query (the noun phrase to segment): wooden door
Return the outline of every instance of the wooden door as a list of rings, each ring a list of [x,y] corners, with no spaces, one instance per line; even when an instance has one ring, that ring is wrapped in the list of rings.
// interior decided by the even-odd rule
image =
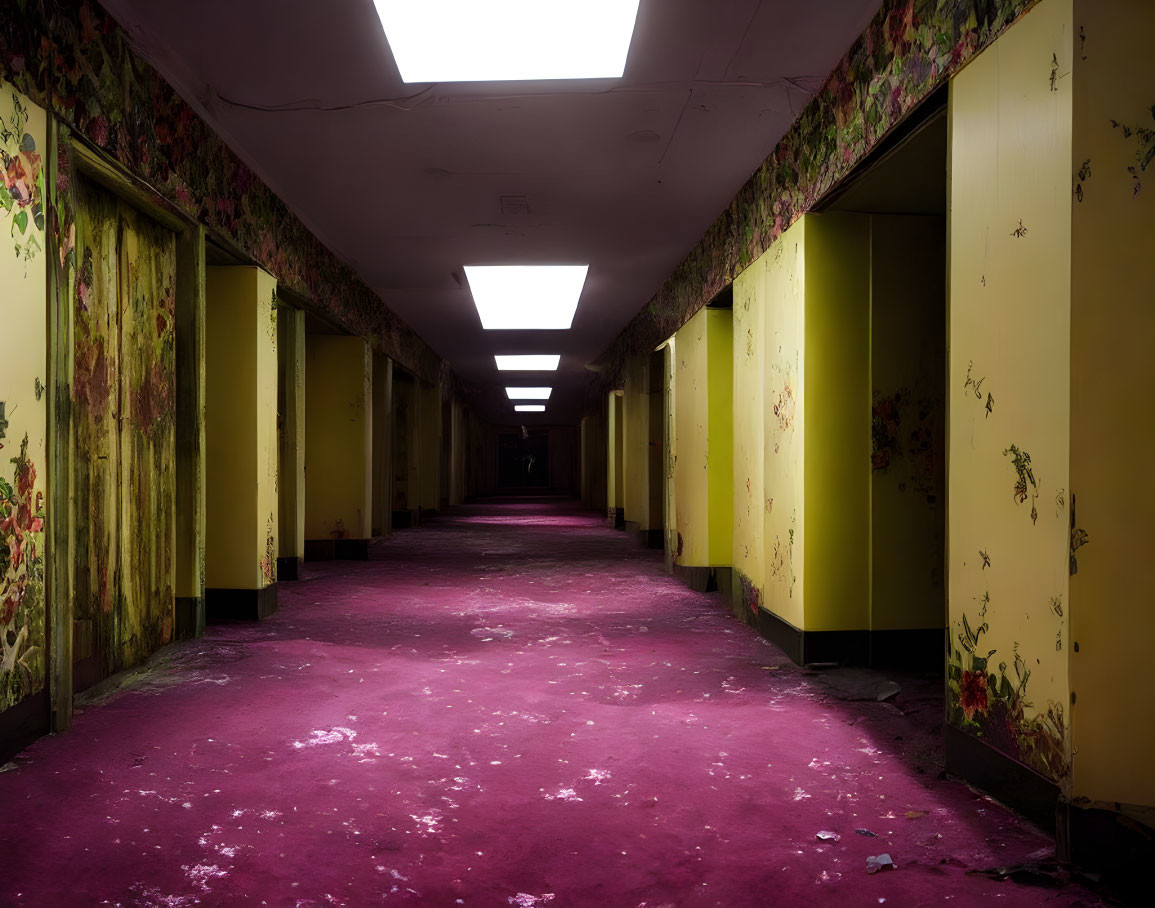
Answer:
[[[72,287],[75,313],[74,390],[75,573],[74,688],[80,691],[115,672],[131,666],[171,639],[173,619],[175,476],[175,353],[174,348],[175,236],[91,182],[79,178],[76,188],[76,265]]]

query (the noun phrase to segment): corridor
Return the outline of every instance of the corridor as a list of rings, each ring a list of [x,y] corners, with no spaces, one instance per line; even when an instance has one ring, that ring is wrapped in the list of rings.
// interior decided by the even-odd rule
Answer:
[[[840,700],[840,677],[803,669],[730,615],[722,595],[694,593],[664,571],[661,558],[566,499],[542,497],[459,507],[428,523],[374,542],[369,562],[308,563],[299,583],[282,585],[279,612],[264,622],[215,625],[204,636],[162,649],[144,668],[106,681],[86,694],[69,733],[42,738],[0,770],[1,905],[173,906],[200,904],[574,906],[756,905],[1097,904],[1083,889],[1045,890],[970,873],[1051,855],[1053,841],[1006,809],[941,773],[942,680],[900,676],[901,691],[887,702]],[[867,858],[886,853],[898,866],[869,875]]]

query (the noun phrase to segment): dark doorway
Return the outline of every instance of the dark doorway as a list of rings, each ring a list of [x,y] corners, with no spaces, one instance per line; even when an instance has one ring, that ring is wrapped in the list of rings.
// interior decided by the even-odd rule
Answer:
[[[549,437],[547,432],[531,432],[525,435],[511,432],[499,435],[498,462],[498,473],[499,485],[503,488],[547,488],[549,484]]]

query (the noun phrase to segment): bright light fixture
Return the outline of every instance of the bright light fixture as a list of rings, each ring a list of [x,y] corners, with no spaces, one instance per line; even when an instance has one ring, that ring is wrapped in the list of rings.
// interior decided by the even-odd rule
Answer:
[[[510,400],[548,400],[552,391],[552,387],[506,387],[506,391],[507,395]]]
[[[513,408],[517,412],[544,412],[546,408],[544,405],[518,405]]]
[[[496,364],[499,371],[554,371],[558,369],[561,355],[551,354],[549,355],[495,355]]]
[[[571,327],[588,269],[588,265],[574,266],[465,266],[466,276],[484,329],[567,329]]]
[[[623,75],[640,0],[430,0],[373,0],[404,83],[619,78]]]

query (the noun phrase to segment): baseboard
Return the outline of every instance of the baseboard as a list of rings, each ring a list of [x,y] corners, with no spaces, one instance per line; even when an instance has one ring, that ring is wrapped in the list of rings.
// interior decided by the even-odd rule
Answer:
[[[410,528],[416,524],[416,512],[406,509],[392,511],[391,528],[397,530]]]
[[[761,607],[756,588],[738,574],[732,588],[731,605],[734,614],[777,646],[796,664],[833,663],[846,666],[868,666],[874,668],[943,671],[945,663],[944,648],[945,630],[930,629],[897,630],[805,631]]]
[[[211,588],[206,589],[205,604],[206,621],[210,623],[239,620],[244,621],[262,620],[271,616],[277,609],[277,585],[275,582],[260,590]]]
[[[675,563],[673,567],[673,573],[677,577],[691,589],[697,592],[710,592],[719,591],[729,596],[731,592],[732,569],[728,566],[692,566]]]
[[[1060,801],[1058,808],[1058,828],[1056,838],[1058,857],[1085,871],[1099,875],[1108,893],[1125,901],[1139,903],[1150,898],[1149,868],[1155,863],[1155,808],[1115,803],[1094,802],[1087,799],[1077,799],[1071,802]]]
[[[205,624],[205,605],[203,596],[195,597],[176,597],[174,602],[175,610],[175,641],[191,639],[201,636],[204,632]]]
[[[340,560],[356,560],[363,561],[369,559],[369,547],[371,540],[367,538],[359,538],[355,539],[335,539],[335,559]]]
[[[946,629],[927,629],[875,630],[870,632],[869,643],[870,649],[869,664],[872,668],[891,669],[905,669],[944,672],[946,662]]]
[[[638,541],[639,544],[647,548],[663,549],[664,545],[664,531],[660,529],[642,529],[639,523],[635,521],[625,521],[625,530]]]
[[[1061,793],[1058,785],[1002,753],[971,734],[948,724],[945,733],[945,757],[947,770],[983,790],[1053,834],[1056,830],[1056,811]]]
[[[6,763],[16,754],[37,739],[50,731],[50,714],[47,688],[35,694],[28,696],[12,707],[0,713],[0,764]]]
[[[295,556],[290,556],[286,557],[278,557],[276,561],[277,567],[277,578],[278,582],[286,581],[290,582],[299,580],[300,576],[300,559]]]
[[[625,513],[623,508],[609,508],[607,513],[606,526],[616,529],[626,529]]]

